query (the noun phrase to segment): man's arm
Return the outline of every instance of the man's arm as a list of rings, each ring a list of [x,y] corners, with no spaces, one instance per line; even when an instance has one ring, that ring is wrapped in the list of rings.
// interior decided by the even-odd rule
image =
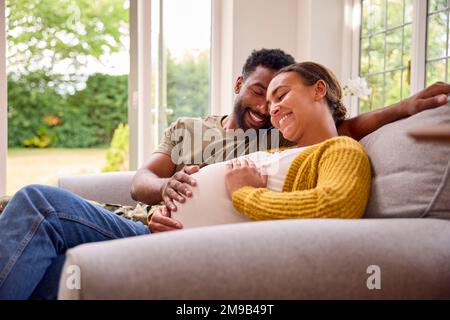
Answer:
[[[344,135],[349,136],[357,140],[361,139],[374,131],[387,124],[412,115],[427,109],[441,106],[448,102],[448,98],[447,96],[450,92],[450,84],[442,82],[437,82],[414,95],[391,106],[385,108],[362,114],[358,116],[343,121],[341,125],[337,128],[339,135]]]
[[[161,190],[163,186],[175,172],[176,166],[168,155],[161,153],[154,153],[143,167],[138,170],[133,179],[131,189],[131,196],[134,200],[146,203],[152,205],[160,203],[162,201]]]
[[[162,153],[155,153],[150,158],[148,162],[140,169],[137,172],[133,179],[131,189],[131,197],[135,200],[151,205],[157,204],[163,201],[170,210],[176,211],[176,207],[173,201],[174,199],[180,202],[184,202],[186,197],[193,196],[189,186],[196,186],[195,180],[188,175],[198,171],[198,166],[186,167],[181,171],[176,173],[176,166],[172,161],[170,156]]]

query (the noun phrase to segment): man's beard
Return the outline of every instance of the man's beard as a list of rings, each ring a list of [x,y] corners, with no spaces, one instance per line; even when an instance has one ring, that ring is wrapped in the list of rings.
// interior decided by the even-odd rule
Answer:
[[[244,106],[242,103],[242,99],[238,98],[235,103],[233,111],[236,123],[237,123],[239,128],[243,129],[244,131],[250,129],[245,122],[245,116],[246,112],[250,112],[252,109],[249,107]],[[270,118],[267,117],[265,122],[264,125],[259,128],[253,128],[257,130],[262,129],[268,129],[273,128],[273,127],[270,121]]]

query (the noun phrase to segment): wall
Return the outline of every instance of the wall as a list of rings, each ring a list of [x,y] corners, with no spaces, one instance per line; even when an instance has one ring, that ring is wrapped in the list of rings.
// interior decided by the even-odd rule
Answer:
[[[234,96],[232,90],[235,79],[241,73],[241,69],[246,59],[253,49],[268,48],[280,48],[294,56],[297,61],[312,60],[322,63],[332,69],[339,78],[350,67],[343,63],[343,58],[346,52],[343,47],[344,39],[344,6],[349,0],[213,0],[213,20],[212,65],[212,94],[213,114],[228,114],[232,109]]]
[[[246,59],[252,50],[264,48],[280,48],[289,53],[295,56],[297,55],[297,0],[236,0],[234,8],[234,55],[233,74],[235,79],[241,72],[241,69]]]
[[[302,33],[298,39],[297,47],[299,60],[313,60],[325,65],[335,72],[339,79],[341,75],[343,33],[344,13],[343,1],[339,0],[304,0],[299,1],[298,16],[299,21],[306,21],[305,24],[309,23],[309,25],[304,26],[306,31]],[[303,48],[303,42],[305,47]]]

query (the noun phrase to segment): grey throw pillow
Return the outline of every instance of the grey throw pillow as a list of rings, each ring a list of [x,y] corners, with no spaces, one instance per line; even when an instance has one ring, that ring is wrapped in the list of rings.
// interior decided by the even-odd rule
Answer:
[[[372,166],[373,177],[370,196],[364,218],[407,218],[430,217],[450,219],[450,183],[447,178],[450,158],[450,143],[423,142],[419,143],[407,135],[407,131],[411,128],[426,126],[432,126],[440,124],[450,124],[450,103],[442,107],[425,111],[408,118],[390,124],[383,127],[364,138],[360,141],[368,153]]]

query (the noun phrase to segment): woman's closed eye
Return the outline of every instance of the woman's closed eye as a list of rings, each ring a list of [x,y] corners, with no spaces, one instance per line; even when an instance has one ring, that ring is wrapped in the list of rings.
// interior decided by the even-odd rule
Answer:
[[[277,101],[281,101],[287,94],[289,92],[285,91],[287,92],[284,92],[279,95],[278,94]]]

